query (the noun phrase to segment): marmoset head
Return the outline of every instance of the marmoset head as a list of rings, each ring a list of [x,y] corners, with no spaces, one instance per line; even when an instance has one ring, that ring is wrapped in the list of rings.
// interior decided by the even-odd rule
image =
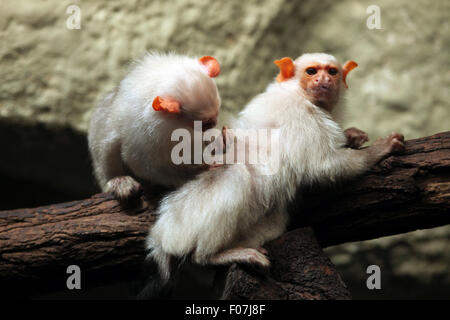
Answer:
[[[203,122],[203,130],[216,126],[221,100],[216,85],[212,78],[218,76],[220,72],[220,66],[218,62],[215,58],[209,56],[205,56],[198,59],[186,58],[185,63],[174,66],[174,70],[167,70],[166,77],[170,79],[167,82],[167,90],[162,90],[163,92],[154,99],[152,105],[154,110],[164,112],[178,118],[182,118],[189,122],[193,122],[195,120]]]
[[[289,56],[273,62],[280,68],[280,72],[277,78],[277,82],[290,81],[297,81],[304,96],[312,103],[330,112],[338,101],[342,83],[347,89],[346,79],[347,73],[357,66],[357,63],[353,61],[347,61],[342,68],[334,56],[323,53],[314,53],[312,54],[304,54],[294,61]]]

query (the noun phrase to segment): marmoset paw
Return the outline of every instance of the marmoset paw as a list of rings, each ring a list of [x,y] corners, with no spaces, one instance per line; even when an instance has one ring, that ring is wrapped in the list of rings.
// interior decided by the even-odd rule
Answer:
[[[242,249],[241,254],[241,258],[239,262],[242,263],[250,264],[250,265],[265,269],[270,267],[270,262],[266,255],[257,249],[249,248],[245,248],[247,249]]]
[[[129,176],[119,176],[121,177],[116,177],[108,181],[106,188],[106,192],[111,192],[114,196],[116,198],[120,201],[124,201],[128,200],[132,198],[136,198],[140,193],[142,189],[141,184]]]
[[[346,129],[344,132],[346,136],[347,140],[347,144],[346,146],[351,148],[356,149],[360,148],[365,142],[369,141],[368,134],[365,132],[361,130],[354,127],[353,127]]]
[[[397,133],[393,133],[388,137],[390,140],[390,153],[396,154],[394,153],[400,153],[405,151],[404,138],[405,137],[401,134]]]
[[[375,141],[374,145],[377,146],[382,147],[383,152],[383,156],[387,156],[389,155],[403,152],[405,150],[404,141],[404,136],[401,134],[397,133],[393,133],[388,136],[384,138],[380,138]]]

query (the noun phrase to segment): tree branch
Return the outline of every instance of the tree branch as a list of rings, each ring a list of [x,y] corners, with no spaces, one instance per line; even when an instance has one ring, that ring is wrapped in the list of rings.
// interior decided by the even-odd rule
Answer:
[[[332,263],[324,254],[316,239],[314,232],[311,228],[301,228],[286,233],[277,239],[268,243],[265,247],[268,251],[271,262],[270,274],[261,275],[250,271],[243,266],[233,265],[226,273],[226,280],[222,298],[234,300],[238,299],[245,300],[323,300],[350,299],[350,294],[340,276]]]
[[[305,226],[312,226],[316,232],[319,242],[323,247],[346,242],[371,239],[449,224],[450,220],[450,132],[445,132],[428,137],[406,141],[406,151],[403,155],[392,156],[382,161],[366,175],[333,190],[314,190],[303,196],[304,201],[293,206],[295,211],[293,227]]]
[[[3,288],[31,290],[32,286],[42,285],[46,288],[65,289],[66,269],[68,265],[75,264],[81,267],[89,283],[113,275],[120,277],[124,270],[137,270],[144,257],[144,239],[155,218],[153,214],[158,198],[143,197],[137,207],[123,207],[108,194],[98,194],[88,199],[30,209],[20,209],[0,212],[0,280]],[[444,132],[433,136],[407,141],[405,154],[388,158],[375,167],[370,173],[336,190],[313,190],[303,196],[303,201],[293,205],[294,214],[291,229],[307,226],[313,227],[320,245],[326,246],[351,241],[369,239],[421,229],[450,224],[450,132]]]

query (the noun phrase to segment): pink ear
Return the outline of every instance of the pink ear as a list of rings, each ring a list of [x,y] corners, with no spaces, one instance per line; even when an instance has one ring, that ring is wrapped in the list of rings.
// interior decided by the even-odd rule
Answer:
[[[220,72],[220,65],[219,63],[214,57],[210,56],[204,56],[200,58],[199,57],[199,62],[206,67],[208,71],[208,75],[213,78],[218,76]]]
[[[351,60],[350,60],[346,62],[342,68],[343,76],[342,74],[342,79],[344,84],[347,89],[348,87],[348,86],[346,82],[346,77],[349,72],[358,66],[358,65],[355,61]]]
[[[280,68],[280,72],[276,78],[277,82],[281,82],[289,79],[293,77],[295,73],[295,66],[291,58],[287,57],[285,57],[279,60],[275,60],[274,63]]]
[[[172,98],[163,98],[159,96],[157,96],[153,101],[152,106],[155,111],[164,111],[169,113],[176,114],[180,113],[180,103],[176,100]]]

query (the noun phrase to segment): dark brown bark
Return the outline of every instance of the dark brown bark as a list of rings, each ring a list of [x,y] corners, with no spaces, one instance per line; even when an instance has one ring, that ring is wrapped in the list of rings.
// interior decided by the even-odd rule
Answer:
[[[403,155],[392,156],[382,161],[366,175],[332,190],[315,191],[304,195],[302,205],[298,204],[295,210],[293,226],[297,227],[303,225],[312,226],[316,232],[320,244],[324,247],[345,242],[370,239],[422,229],[445,225],[450,223],[450,132],[445,132],[428,137],[406,141],[406,151]]]
[[[32,284],[37,291],[54,286],[65,289],[66,269],[68,265],[75,264],[81,267],[88,282],[99,277],[107,278],[112,274],[116,278],[137,270],[144,257],[144,237],[155,218],[152,214],[157,203],[156,199],[142,200],[139,206],[125,208],[107,194],[100,194],[88,199],[36,208],[12,210],[0,212],[0,282],[3,288],[24,288],[28,290]],[[406,154],[391,157],[383,161],[368,174],[335,190],[316,190],[303,196],[304,201],[294,207],[292,229],[305,226],[313,226],[319,243],[323,246],[358,240],[368,239],[425,228],[429,228],[450,223],[450,131],[429,137],[407,141]]]
[[[131,208],[123,208],[110,194],[99,194],[88,199],[30,209],[24,209],[0,212],[0,281],[3,289],[9,288],[19,295],[50,290],[65,289],[66,270],[69,265],[78,265],[83,271],[83,279],[88,283],[102,283],[105,278],[120,279],[125,275],[120,275],[120,270],[138,271],[144,256],[144,239],[149,227],[154,220],[152,202],[143,202],[142,206]],[[2,290],[1,294],[11,295],[9,291]]]
[[[259,299],[308,300],[349,299],[350,295],[343,281],[331,262],[324,254],[316,239],[314,232],[311,228],[300,228],[293,231],[286,233],[279,238],[269,243],[265,247],[268,251],[272,263],[269,274],[250,272],[242,267],[235,265],[228,270],[223,298],[228,299]]]

